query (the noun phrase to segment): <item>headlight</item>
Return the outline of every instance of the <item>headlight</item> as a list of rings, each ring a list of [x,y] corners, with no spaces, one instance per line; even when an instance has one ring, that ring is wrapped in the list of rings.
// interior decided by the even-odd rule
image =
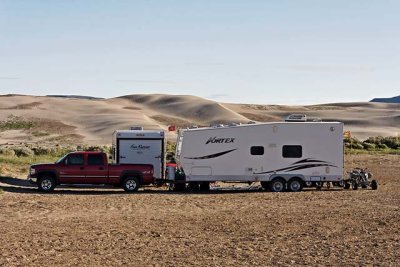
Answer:
[[[30,168],[30,175],[34,175],[36,172],[37,171],[33,168]]]

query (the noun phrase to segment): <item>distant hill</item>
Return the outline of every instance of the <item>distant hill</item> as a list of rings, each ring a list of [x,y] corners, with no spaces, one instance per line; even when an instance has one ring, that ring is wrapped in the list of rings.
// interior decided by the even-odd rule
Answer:
[[[374,103],[368,102],[346,103],[335,103],[305,106],[267,105],[220,103],[195,96],[185,95],[138,94],[106,99],[83,96],[64,95],[50,96],[0,95],[0,144],[38,143],[42,144],[51,143],[64,144],[68,143],[97,145],[102,144],[110,144],[112,133],[118,129],[128,129],[132,126],[140,125],[147,130],[161,129],[168,130],[168,124],[183,128],[194,125],[201,126],[207,126],[212,124],[247,123],[251,121],[261,122],[282,121],[288,114],[304,114],[310,117],[317,117],[325,121],[340,121],[344,123],[345,130],[350,130],[353,136],[363,140],[371,136],[396,136],[400,131],[400,103]],[[166,135],[171,140],[176,140],[176,135],[171,132]]]
[[[84,99],[92,100],[97,99],[105,99],[103,98],[94,97],[90,96],[74,95],[46,95],[49,97],[66,98]]]
[[[374,102],[389,103],[400,103],[400,95],[398,96],[397,96],[390,98],[375,98],[370,101],[370,102]]]

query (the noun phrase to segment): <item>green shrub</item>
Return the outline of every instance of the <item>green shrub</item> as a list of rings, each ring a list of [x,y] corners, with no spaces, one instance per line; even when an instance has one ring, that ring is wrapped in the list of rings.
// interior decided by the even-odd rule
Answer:
[[[34,155],[34,153],[30,148],[26,147],[17,147],[13,148],[14,151],[16,156],[19,157],[29,157]]]
[[[362,144],[364,149],[369,150],[375,150],[376,146],[375,144],[371,143],[363,142]]]
[[[378,144],[377,148],[378,146],[378,149],[385,150],[389,149],[389,147],[385,144]]]
[[[0,148],[0,154],[6,156],[15,156],[15,151],[13,149],[7,148]]]

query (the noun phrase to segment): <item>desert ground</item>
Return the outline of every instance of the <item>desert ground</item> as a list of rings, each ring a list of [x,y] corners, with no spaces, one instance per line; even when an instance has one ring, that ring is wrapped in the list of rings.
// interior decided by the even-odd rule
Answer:
[[[25,182],[23,177],[0,177],[0,188],[4,191],[0,195],[0,266],[57,266],[61,265],[108,266],[126,265],[137,266],[226,266],[249,265],[259,266],[300,265],[357,266],[373,265],[400,266],[400,155],[354,155],[346,157],[346,170],[355,167],[369,167],[379,182],[378,190],[347,190],[331,188],[318,191],[309,189],[298,193],[272,193],[259,190],[257,185],[239,189],[223,183],[208,193],[173,193],[164,188],[145,188],[134,194],[127,194],[119,189],[89,188],[59,188],[52,194],[42,194]]]
[[[63,143],[102,145],[111,144],[111,136],[114,131],[120,129],[128,129],[132,126],[139,125],[147,129],[167,129],[168,125],[174,124],[179,127],[186,127],[192,125],[207,126],[211,124],[232,122],[245,123],[252,121],[263,122],[282,121],[285,116],[295,113],[305,114],[309,117],[318,117],[325,121],[341,121],[345,123],[345,130],[350,130],[353,136],[363,140],[371,136],[398,136],[400,132],[400,104],[376,103],[365,102],[355,103],[339,103],[305,106],[260,105],[220,103],[194,96],[180,95],[142,95],[138,94],[107,99],[14,95],[0,95],[0,145],[24,142],[46,144]],[[172,140],[176,139],[175,133],[168,133],[167,137]],[[13,121],[12,125],[6,125],[7,121]]]

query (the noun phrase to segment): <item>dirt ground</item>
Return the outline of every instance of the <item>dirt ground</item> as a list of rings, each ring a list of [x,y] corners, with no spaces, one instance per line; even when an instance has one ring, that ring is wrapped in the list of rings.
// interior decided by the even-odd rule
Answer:
[[[321,191],[309,190],[298,193],[273,193],[256,190],[217,190],[207,194],[181,193],[172,193],[165,190],[143,190],[136,194],[125,194],[121,189],[59,188],[52,194],[41,194],[21,180],[12,178],[0,178],[0,185],[4,192],[0,196],[0,266],[50,266],[65,265],[110,266],[124,265],[139,266],[225,266],[248,265],[268,266],[277,265],[306,265],[352,266],[369,265],[400,266],[400,156],[390,155],[375,156],[347,156],[345,167],[368,166],[378,179],[379,187],[377,191],[359,190],[325,189]]]

